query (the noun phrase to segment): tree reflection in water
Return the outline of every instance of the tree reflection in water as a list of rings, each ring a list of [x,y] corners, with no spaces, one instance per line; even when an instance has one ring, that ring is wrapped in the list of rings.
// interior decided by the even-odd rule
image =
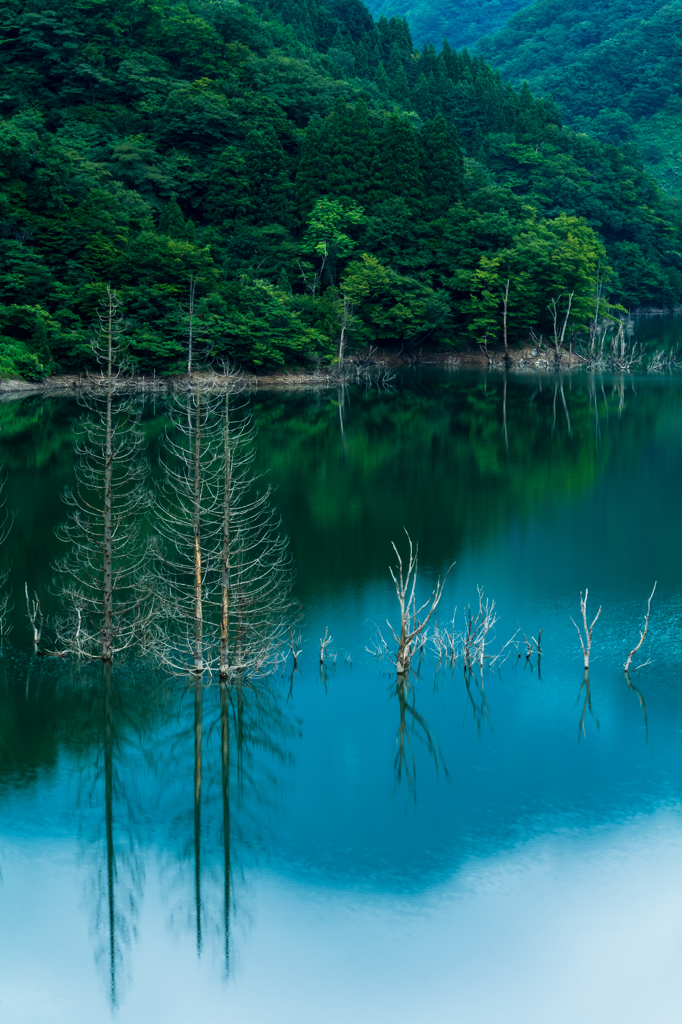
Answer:
[[[232,973],[234,920],[243,921],[242,884],[246,869],[254,865],[268,845],[271,823],[277,814],[283,767],[291,763],[289,742],[297,730],[281,706],[286,703],[286,688],[278,676],[251,680],[237,673],[231,679],[207,685],[208,672],[186,684],[174,680],[166,696],[166,732],[155,741],[155,774],[163,777],[165,787],[172,791],[173,811],[159,823],[166,833],[163,846],[167,853],[163,868],[163,893],[170,893],[168,904],[171,928],[191,929],[198,957],[212,950],[222,961],[226,975]],[[192,778],[191,816],[186,783]],[[185,812],[175,809],[184,802]]]

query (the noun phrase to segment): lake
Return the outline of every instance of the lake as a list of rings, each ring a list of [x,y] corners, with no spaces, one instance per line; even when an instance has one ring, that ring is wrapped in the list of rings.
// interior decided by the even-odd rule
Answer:
[[[74,481],[70,426],[80,411],[75,399],[30,397],[0,404],[0,455],[7,477],[7,506],[17,514],[3,553],[14,595],[13,628],[0,649],[0,1018],[10,1024],[237,1022],[493,1024],[673,1024],[681,1015],[682,894],[680,777],[682,733],[682,377],[629,378],[448,372],[425,368],[401,372],[391,386],[288,394],[258,392],[250,400],[258,430],[256,467],[266,475],[291,543],[303,619],[300,661],[239,692],[194,687],[144,663],[117,664],[108,683],[99,667],[33,656],[23,593],[25,581],[53,614],[52,564],[61,551],[53,532],[66,515],[59,494]],[[389,654],[376,656],[377,633],[398,622],[391,541],[406,553],[405,529],[419,546],[418,594],[424,599],[453,562],[438,611],[438,629],[459,623],[482,587],[499,615],[489,652],[513,640],[500,659],[471,674],[427,646],[401,689]],[[150,462],[156,468],[166,418],[163,398],[149,398],[143,415]],[[590,622],[599,610],[586,689],[577,623],[586,587]],[[654,583],[648,634],[626,678],[622,664],[638,640]],[[638,325],[644,339],[678,331],[679,320]],[[329,629],[330,656],[321,667],[318,644]]]

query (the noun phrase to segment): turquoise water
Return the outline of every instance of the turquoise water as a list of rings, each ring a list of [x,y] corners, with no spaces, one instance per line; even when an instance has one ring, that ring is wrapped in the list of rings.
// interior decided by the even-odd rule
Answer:
[[[65,515],[58,494],[72,476],[69,425],[78,408],[69,400],[28,399],[0,406],[0,443],[16,525],[4,548],[15,596],[14,627],[0,654],[0,1017],[13,1024],[95,1022],[331,1022],[491,1022],[673,1022],[682,1010],[679,964],[682,930],[680,751],[682,736],[682,387],[679,379],[539,378],[421,371],[400,376],[393,389],[254,396],[259,468],[267,472],[291,542],[304,618],[299,670],[289,662],[265,684],[224,695],[213,685],[200,693],[144,665],[117,666],[109,686],[99,670],[32,656],[22,598],[24,579],[50,604],[51,561],[60,553],[52,531]],[[462,668],[425,652],[402,705],[390,659],[366,651],[397,607],[389,573],[392,539],[405,551],[404,527],[420,546],[419,590],[425,595],[452,562],[438,625],[476,600],[479,584],[499,611],[494,649],[515,636],[520,650],[467,686]],[[595,623],[588,705],[575,620],[584,588]],[[629,685],[621,666],[636,640],[656,580],[648,635]],[[164,416],[160,400],[144,412],[150,459],[155,463]],[[524,638],[541,630],[543,657],[526,660]],[[328,627],[336,658],[320,669],[318,646]]]

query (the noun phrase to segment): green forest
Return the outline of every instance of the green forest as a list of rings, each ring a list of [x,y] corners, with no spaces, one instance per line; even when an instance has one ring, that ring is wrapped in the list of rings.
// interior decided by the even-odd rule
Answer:
[[[508,338],[512,345],[555,331],[557,314],[577,333],[594,317],[597,294],[625,307],[681,301],[680,211],[644,170],[635,148],[605,143],[565,126],[553,102],[506,83],[484,59],[444,44],[415,48],[407,21],[400,18],[374,20],[360,0],[271,0],[267,3],[76,0],[7,0],[2,39],[0,358],[0,377],[79,371],[92,362],[90,336],[107,284],[116,289],[126,315],[129,363],[139,372],[176,372],[185,365],[189,323],[206,359],[226,358],[251,369],[335,360],[342,326],[354,347],[376,345],[406,352],[425,342],[459,348],[481,343],[503,345],[502,298],[508,293]]]
[[[646,165],[668,191],[682,198],[682,11],[680,0],[609,0],[597,6],[589,0],[538,0],[510,20],[493,38],[480,41],[479,52],[517,86],[527,81],[535,95],[551,95],[570,126],[617,145],[636,144]]]

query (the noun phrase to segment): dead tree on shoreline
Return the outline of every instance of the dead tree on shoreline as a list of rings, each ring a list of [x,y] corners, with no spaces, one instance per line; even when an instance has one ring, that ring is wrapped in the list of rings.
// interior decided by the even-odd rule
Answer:
[[[152,591],[147,572],[151,547],[141,539],[141,520],[149,505],[149,495],[145,485],[149,470],[143,455],[144,439],[138,427],[140,410],[133,400],[120,393],[122,380],[120,340],[124,325],[116,292],[109,287],[99,312],[99,323],[93,349],[101,365],[101,374],[91,376],[79,399],[89,412],[75,427],[76,487],[65,491],[63,499],[71,509],[66,523],[56,531],[58,538],[71,545],[68,554],[56,563],[57,591],[65,611],[55,622],[57,642],[64,651],[108,663],[124,652],[143,651],[152,613]]]
[[[572,290],[568,295],[566,309],[562,323],[559,307],[563,294],[557,297],[553,297],[550,302],[549,309],[552,315],[553,325],[553,331],[552,338],[554,349],[555,366],[558,368],[561,364],[562,350],[564,346],[567,328],[569,323],[574,293]]]

